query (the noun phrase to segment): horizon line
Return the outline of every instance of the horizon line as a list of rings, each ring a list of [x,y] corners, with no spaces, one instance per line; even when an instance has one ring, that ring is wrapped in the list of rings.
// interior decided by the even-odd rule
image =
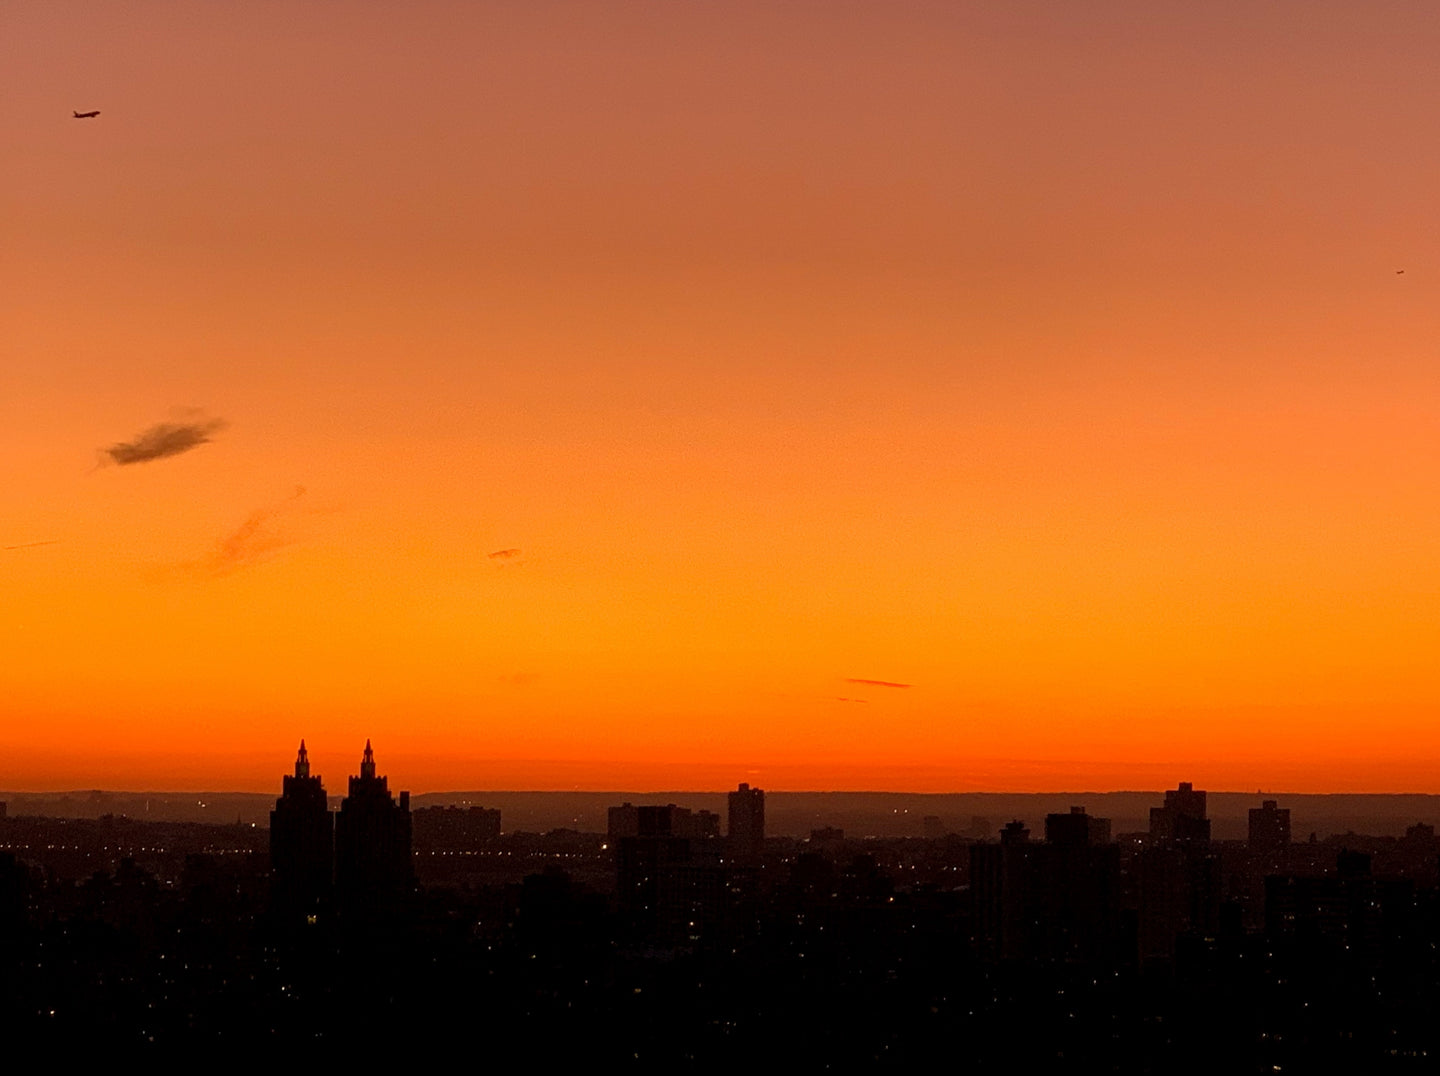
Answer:
[[[1173,789],[1160,788],[1084,789],[1037,790],[1031,789],[986,789],[923,791],[876,788],[789,789],[785,788],[759,788],[768,795],[874,795],[923,797],[972,795],[985,796],[1090,796],[1139,795],[1162,796]],[[615,795],[634,796],[725,795],[737,789],[676,788],[652,790],[614,788],[454,788],[419,792],[405,789],[412,797],[446,795]],[[273,790],[184,788],[180,789],[106,788],[93,787],[81,788],[23,789],[0,789],[0,796],[114,795],[151,796],[275,796]],[[1312,792],[1279,790],[1195,789],[1208,795],[1277,797],[1364,796],[1402,797],[1409,796],[1440,797],[1440,791],[1332,791]],[[326,794],[343,798],[343,792]]]

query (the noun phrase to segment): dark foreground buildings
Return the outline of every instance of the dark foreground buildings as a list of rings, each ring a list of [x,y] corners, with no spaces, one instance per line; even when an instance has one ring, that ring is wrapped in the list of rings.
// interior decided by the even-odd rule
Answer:
[[[996,842],[985,832],[867,840],[820,828],[812,840],[764,835],[755,789],[738,788],[726,837],[715,815],[670,804],[617,809],[611,834],[501,833],[494,815],[440,807],[415,826],[420,862],[464,866],[417,887],[409,870],[407,798],[392,796],[369,750],[340,812],[330,811],[303,749],[275,807],[270,838],[248,826],[168,825],[125,819],[0,818],[0,1034],[51,1063],[86,1045],[126,1059],[234,1058],[250,1051],[307,1062],[364,1049],[374,1065],[394,1051],[457,1049],[476,1062],[559,1069],[689,1072],[761,1067],[801,1072],[951,1068],[972,1073],[1431,1072],[1440,1038],[1440,844],[1431,825],[1413,825],[1404,836],[1290,842],[1277,804],[1264,804],[1251,841],[1207,839],[1203,792],[1176,788],[1153,831],[1119,832],[1081,808],[1006,826]]]

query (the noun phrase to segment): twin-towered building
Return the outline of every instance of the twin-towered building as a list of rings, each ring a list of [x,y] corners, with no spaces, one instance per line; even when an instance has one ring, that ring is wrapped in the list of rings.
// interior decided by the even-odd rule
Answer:
[[[331,814],[320,776],[311,774],[306,746],[302,739],[293,776],[284,776],[281,795],[271,816],[270,838],[274,903],[284,916],[315,916],[333,901],[345,915],[361,916],[395,907],[413,888],[412,831],[408,791],[401,791],[398,804],[390,794],[386,777],[378,776],[371,743],[367,740],[358,776],[350,776],[348,791],[338,813]]]

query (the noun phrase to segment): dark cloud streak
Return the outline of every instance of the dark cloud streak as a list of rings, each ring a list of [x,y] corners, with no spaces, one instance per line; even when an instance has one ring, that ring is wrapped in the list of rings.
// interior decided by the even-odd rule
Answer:
[[[212,435],[226,428],[227,424],[223,419],[208,419],[198,421],[161,423],[144,430],[131,441],[117,443],[102,451],[117,465],[124,466],[172,457],[186,452],[211,441]]]
[[[845,678],[844,682],[863,685],[880,687],[895,688],[910,688],[912,684],[870,679],[852,678]]]

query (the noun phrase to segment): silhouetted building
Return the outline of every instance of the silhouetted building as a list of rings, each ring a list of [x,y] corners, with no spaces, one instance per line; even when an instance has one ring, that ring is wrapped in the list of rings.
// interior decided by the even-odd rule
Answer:
[[[976,843],[970,847],[970,877],[976,940],[981,952],[991,957],[1008,958],[1024,956],[1027,936],[1024,901],[1030,848],[1029,831],[1020,820],[1011,820],[1003,829],[998,843]]]
[[[1343,961],[1371,964],[1379,959],[1385,934],[1394,939],[1405,935],[1404,924],[1416,908],[1413,879],[1374,877],[1370,854],[1343,848],[1336,856],[1336,873],[1323,876],[1273,876],[1266,878],[1266,932],[1272,941],[1288,937],[1302,942],[1317,962],[1332,967]]]
[[[1435,828],[1427,823],[1416,823],[1406,828],[1403,839],[1404,843],[1426,847],[1433,845],[1435,838]],[[0,817],[3,817],[3,812],[0,812]]]
[[[694,811],[674,804],[638,806],[626,803],[608,808],[607,835],[612,842],[626,837],[649,836],[671,836],[692,839],[718,838],[720,834],[719,815],[706,810]]]
[[[499,838],[501,831],[501,812],[497,809],[479,807],[435,806],[412,811],[412,825],[414,841],[417,848],[431,848],[449,850],[473,849]]]
[[[1025,899],[1029,954],[1050,960],[1077,960],[1103,963],[1113,958],[1119,883],[1119,848],[1110,841],[1111,820],[1089,816],[1082,807],[1072,806],[1068,813],[1046,815],[1046,843],[1031,848]]]
[[[328,898],[332,879],[333,853],[333,822],[320,776],[311,776],[306,745],[301,739],[293,774],[283,776],[282,793],[270,815],[270,850],[273,903],[285,914],[312,914]]]
[[[1179,939],[1184,936],[1212,937],[1218,932],[1222,892],[1219,860],[1208,852],[1211,829],[1210,821],[1206,816],[1206,792],[1194,789],[1191,782],[1181,782],[1177,788],[1166,792],[1163,806],[1150,809],[1150,834],[1153,846],[1141,852],[1133,868],[1139,899],[1137,926],[1137,956],[1142,962],[1174,960]]]
[[[377,776],[372,747],[367,739],[359,776],[350,777],[348,794],[342,802],[335,826],[335,879],[337,895],[344,909],[361,914],[391,906],[408,894],[413,886],[412,831],[408,791],[401,791],[398,805],[391,796],[385,777]]]
[[[624,805],[608,809],[608,834],[615,856],[618,908],[631,927],[645,933],[655,932],[674,937],[696,937],[719,921],[728,876],[720,863],[719,818],[713,811],[693,811],[674,805]]]
[[[1030,842],[1028,830],[1017,820],[1006,825],[999,843],[972,845],[970,865],[976,938],[981,952],[1002,958],[1097,962],[1103,965],[1114,958],[1118,925],[1119,847],[1109,841],[1110,820],[1093,818],[1078,806],[1068,812],[1047,815],[1045,843]]]
[[[757,858],[763,850],[765,834],[765,802],[763,790],[752,788],[746,783],[741,783],[736,790],[728,794],[728,836],[732,853],[741,858]]]
[[[1206,816],[1206,792],[1194,790],[1191,782],[1181,782],[1177,789],[1165,792],[1164,806],[1150,809],[1150,835],[1156,842],[1208,842],[1210,838],[1210,822]]]
[[[1068,813],[1053,813],[1047,815],[1045,825],[1045,841],[1050,844],[1080,846],[1102,845],[1111,842],[1111,820],[1088,815],[1082,806],[1072,806]]]
[[[1188,935],[1213,938],[1219,931],[1222,894],[1221,861],[1198,842],[1163,843],[1141,851],[1132,867],[1139,900],[1137,928],[1137,955],[1142,962],[1174,959],[1179,938]]]
[[[1260,808],[1251,808],[1248,813],[1248,843],[1251,849],[1261,851],[1278,851],[1289,845],[1291,840],[1290,809],[1279,809],[1275,800],[1265,800]]]
[[[617,897],[621,913],[642,928],[653,928],[658,920],[662,885],[661,876],[673,868],[688,862],[690,858],[690,840],[686,838],[657,835],[619,837],[615,844]]]
[[[18,862],[14,854],[8,851],[0,851],[0,953],[6,952],[10,941],[20,930],[26,917],[29,882],[28,873],[23,865]]]

